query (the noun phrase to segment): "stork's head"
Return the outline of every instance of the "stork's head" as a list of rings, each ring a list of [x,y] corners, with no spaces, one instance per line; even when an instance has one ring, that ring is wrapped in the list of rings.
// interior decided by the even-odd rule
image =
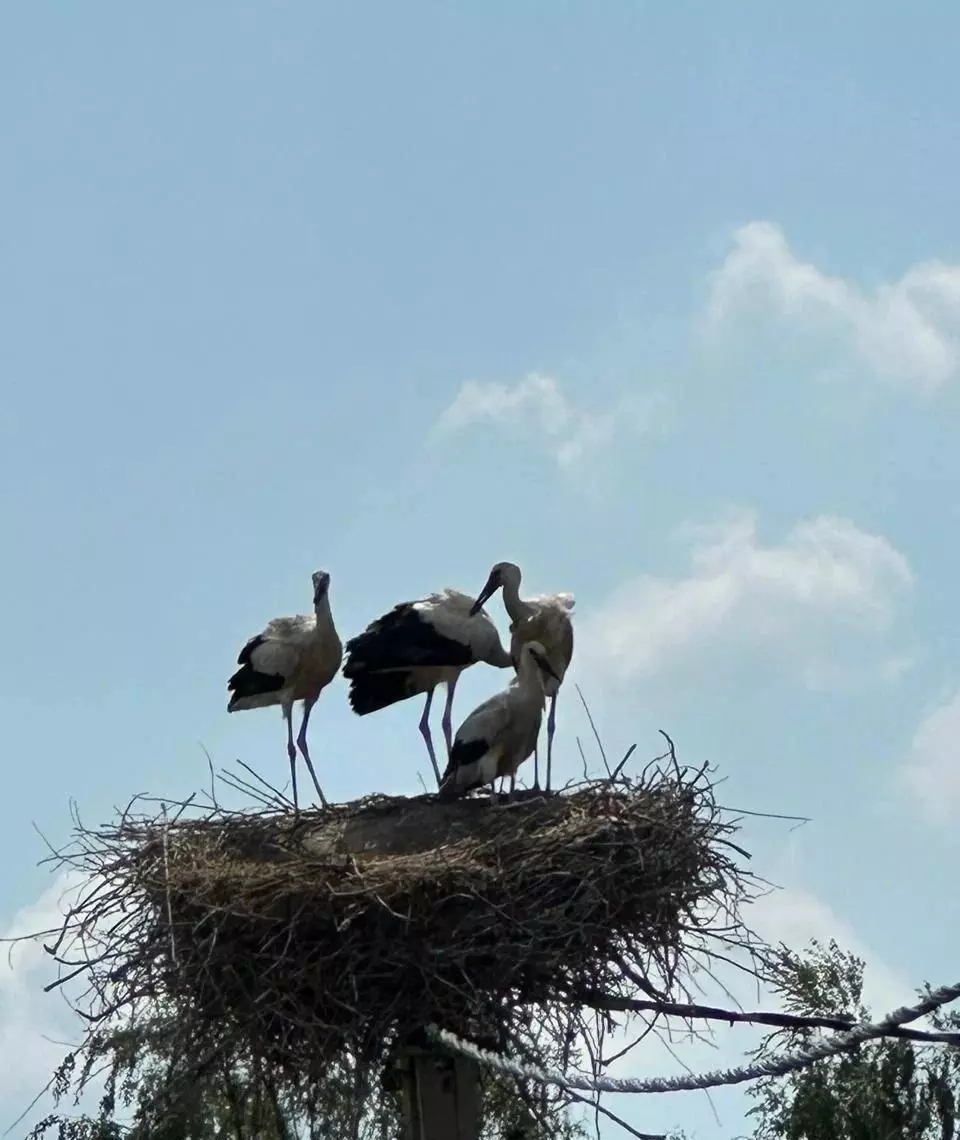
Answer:
[[[521,580],[521,571],[516,564],[504,561],[494,565],[481,592],[477,597],[470,611],[471,617],[479,612],[483,605],[501,588],[507,586],[518,588]]]
[[[317,605],[325,598],[329,590],[330,578],[330,574],[323,570],[318,570],[313,573],[312,578],[314,593],[314,604]]]
[[[524,643],[523,652],[531,657],[538,667],[544,676],[548,676],[559,682],[560,680],[546,655],[546,652],[542,644],[536,641]]]

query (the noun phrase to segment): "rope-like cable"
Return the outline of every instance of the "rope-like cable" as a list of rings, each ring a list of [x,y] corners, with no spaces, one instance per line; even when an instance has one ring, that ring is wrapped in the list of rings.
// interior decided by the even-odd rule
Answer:
[[[544,1070],[483,1049],[435,1025],[427,1026],[427,1035],[436,1042],[485,1066],[522,1078],[571,1090],[638,1094],[701,1090],[726,1085],[733,1085],[761,1078],[782,1076],[809,1066],[866,1041],[883,1037],[891,1029],[917,1019],[960,997],[960,983],[937,989],[916,1005],[901,1007],[878,1022],[857,1025],[831,1039],[813,1042],[795,1051],[778,1055],[742,1068],[710,1071],[704,1074],[640,1079],[597,1077],[580,1074],[566,1075],[554,1070]]]

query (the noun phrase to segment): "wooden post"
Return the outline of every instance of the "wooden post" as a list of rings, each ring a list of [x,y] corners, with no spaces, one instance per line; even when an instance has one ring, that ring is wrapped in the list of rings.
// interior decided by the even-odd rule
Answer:
[[[404,1048],[397,1061],[402,1083],[403,1112],[406,1126],[405,1140],[478,1140],[481,1107],[479,1069],[475,1062],[465,1057],[447,1055],[416,1045],[410,1045]]]

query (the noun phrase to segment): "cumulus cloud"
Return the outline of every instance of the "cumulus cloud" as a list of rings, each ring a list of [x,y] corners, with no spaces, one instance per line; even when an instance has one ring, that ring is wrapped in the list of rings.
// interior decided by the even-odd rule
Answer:
[[[887,634],[894,622],[900,602],[912,587],[913,577],[906,559],[885,537],[864,532],[847,519],[824,515],[798,523],[778,545],[764,545],[759,538],[757,514],[741,509],[708,526],[685,527],[679,534],[690,541],[690,572],[675,578],[640,575],[626,582],[598,609],[585,615],[577,632],[586,666],[622,679],[642,679],[703,660],[719,651],[743,648],[764,654],[765,659],[797,668],[811,687],[839,672],[844,644]],[[897,659],[887,659],[883,669],[894,672]]]
[[[735,231],[733,247],[718,270],[711,277],[705,324],[714,330],[739,318],[775,319],[808,334],[820,336],[878,376],[931,393],[956,376],[960,362],[960,266],[931,261],[919,263],[908,269],[898,281],[882,283],[868,293],[846,279],[826,274],[814,264],[797,259],[780,228],[766,221],[754,221]]]
[[[804,888],[781,888],[761,897],[748,907],[745,916],[746,920],[767,943],[775,945],[781,942],[794,951],[802,952],[813,938],[826,945],[833,938],[842,950],[854,953],[865,961],[863,1000],[874,1016],[882,1016],[902,1005],[916,1000],[916,985],[889,967],[875,951],[865,943],[850,923],[835,912],[825,901]]]
[[[465,381],[455,399],[442,413],[435,428],[435,437],[443,437],[482,423],[493,424],[527,438],[541,441],[561,469],[569,470],[597,457],[619,432],[645,433],[657,427],[663,410],[659,400],[623,399],[613,409],[601,411],[584,408],[563,392],[558,381],[553,377],[532,373],[512,385],[494,381]]]
[[[951,697],[928,712],[919,725],[914,735],[904,764],[900,772],[900,779],[917,804],[924,817],[934,823],[945,824],[953,819],[960,804],[960,688]]]

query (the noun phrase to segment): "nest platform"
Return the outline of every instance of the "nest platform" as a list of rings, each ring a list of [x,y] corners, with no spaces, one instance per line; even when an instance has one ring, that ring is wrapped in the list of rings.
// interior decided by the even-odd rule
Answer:
[[[85,1015],[91,1023],[149,1007],[163,1010],[192,1057],[242,1057],[298,1081],[316,1077],[343,1055],[383,1060],[396,1043],[431,1022],[494,1048],[509,1049],[552,1011],[620,1009],[618,998],[670,992],[679,975],[717,939],[728,953],[740,924],[735,912],[745,889],[730,832],[703,777],[656,771],[638,778],[588,782],[571,791],[507,804],[487,797],[440,804],[435,797],[375,798],[295,817],[278,809],[245,814],[213,810],[199,818],[125,812],[116,825],[82,833],[73,863],[95,883],[72,911],[55,954],[72,966],[85,954],[90,982]]]

